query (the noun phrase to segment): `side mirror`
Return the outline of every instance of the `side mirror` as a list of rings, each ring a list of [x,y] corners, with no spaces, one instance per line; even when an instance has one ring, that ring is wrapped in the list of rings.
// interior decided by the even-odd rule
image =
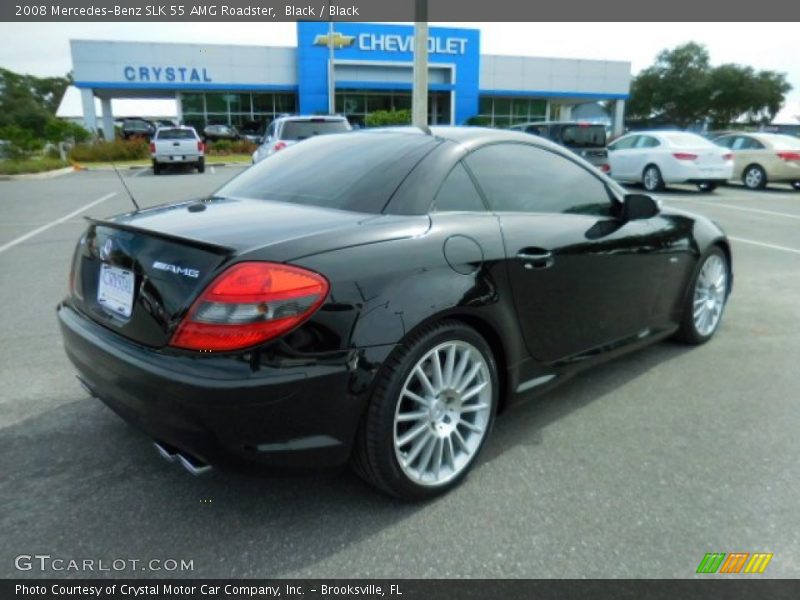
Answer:
[[[622,217],[625,221],[648,219],[657,215],[660,211],[660,206],[657,200],[646,194],[638,194],[634,193],[625,195],[624,200]]]

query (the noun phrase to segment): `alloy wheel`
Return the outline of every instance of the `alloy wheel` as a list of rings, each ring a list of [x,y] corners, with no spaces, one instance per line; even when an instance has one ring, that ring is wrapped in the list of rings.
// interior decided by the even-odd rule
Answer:
[[[705,261],[697,278],[694,295],[693,308],[694,325],[698,333],[705,337],[714,332],[720,320],[726,299],[728,276],[726,266],[722,258],[716,254],[712,254]]]
[[[760,188],[763,184],[764,175],[761,169],[757,167],[750,167],[745,174],[744,180],[747,187],[751,189],[756,189]]]
[[[643,180],[643,185],[647,191],[656,191],[660,187],[661,183],[661,178],[659,170],[656,167],[652,166],[646,169],[644,173]]]
[[[466,469],[478,451],[487,434],[491,416],[493,385],[487,361],[479,350],[465,341],[448,341],[437,346],[428,352],[415,364],[405,382],[398,400],[394,418],[394,446],[396,459],[404,474],[416,484],[429,487],[441,486],[449,482]]]

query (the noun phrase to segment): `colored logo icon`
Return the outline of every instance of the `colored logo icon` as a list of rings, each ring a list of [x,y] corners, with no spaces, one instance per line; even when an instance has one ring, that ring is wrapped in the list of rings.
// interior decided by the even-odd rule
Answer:
[[[737,574],[741,573],[750,574],[762,574],[773,557],[773,553],[706,553],[698,566],[696,572],[702,574]]]

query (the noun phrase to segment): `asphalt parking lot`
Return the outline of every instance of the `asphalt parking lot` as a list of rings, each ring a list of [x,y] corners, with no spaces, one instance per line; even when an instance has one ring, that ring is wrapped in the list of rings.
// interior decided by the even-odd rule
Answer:
[[[729,186],[707,195],[682,186],[660,195],[666,204],[705,214],[719,221],[733,239],[735,287],[721,328],[713,342],[697,349],[666,342],[583,374],[547,395],[514,408],[499,419],[478,465],[463,485],[445,497],[420,505],[401,504],[376,493],[350,473],[321,477],[259,477],[216,472],[197,478],[160,459],[149,441],[80,389],[62,349],[54,310],[67,288],[68,261],[87,215],[106,216],[132,208],[113,172],[82,172],[45,180],[0,182],[0,473],[1,576],[337,577],[691,577],[706,552],[773,552],[765,577],[800,577],[800,250],[800,194],[783,185],[757,193]],[[207,194],[240,170],[218,167],[203,174],[175,173],[155,178],[149,170],[125,171],[125,181],[143,206]],[[180,559],[193,561],[194,571],[169,573],[135,570],[96,572],[16,571],[13,558],[21,554],[43,554],[66,559]]]

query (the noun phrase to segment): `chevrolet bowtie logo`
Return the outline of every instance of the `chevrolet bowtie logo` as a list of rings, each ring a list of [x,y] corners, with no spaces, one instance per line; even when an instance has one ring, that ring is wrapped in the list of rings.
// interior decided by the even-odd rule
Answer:
[[[351,36],[343,35],[338,32],[334,32],[332,35],[333,48],[340,48],[352,46],[355,41],[355,36]],[[330,42],[329,36],[327,33],[322,35],[318,35],[314,38],[313,45],[318,46],[328,46]]]

